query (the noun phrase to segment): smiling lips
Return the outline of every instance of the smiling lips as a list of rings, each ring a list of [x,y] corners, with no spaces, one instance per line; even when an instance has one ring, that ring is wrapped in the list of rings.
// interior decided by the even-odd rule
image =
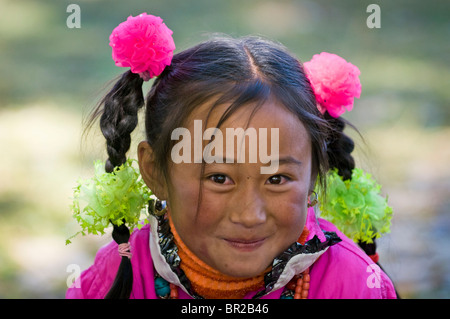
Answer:
[[[224,238],[225,242],[235,249],[245,252],[250,252],[255,250],[263,245],[266,240],[266,238],[255,239],[249,240],[234,238]]]

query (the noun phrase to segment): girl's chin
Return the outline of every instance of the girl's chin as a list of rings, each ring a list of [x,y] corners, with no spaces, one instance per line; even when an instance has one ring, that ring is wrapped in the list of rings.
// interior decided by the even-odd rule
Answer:
[[[249,278],[258,276],[262,274],[267,271],[273,261],[271,260],[267,263],[267,267],[262,267],[259,265],[264,265],[265,263],[255,260],[244,263],[234,259],[230,260],[230,264],[224,263],[223,260],[219,267],[212,267],[214,268],[223,274],[231,277],[242,278]]]

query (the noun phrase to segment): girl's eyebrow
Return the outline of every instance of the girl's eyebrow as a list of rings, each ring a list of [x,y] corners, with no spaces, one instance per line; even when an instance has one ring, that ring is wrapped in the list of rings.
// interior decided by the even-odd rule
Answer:
[[[302,165],[302,162],[290,156],[286,156],[275,160],[271,159],[268,163],[263,164],[263,166],[268,166],[272,163],[274,163],[280,165],[287,164]],[[222,160],[224,164],[235,163],[237,163],[237,161],[231,158],[229,158],[223,157]],[[212,163],[205,163],[208,164],[221,164],[219,163],[214,162]]]
[[[230,164],[237,163],[237,160],[236,160],[232,158],[223,157],[222,159],[221,157],[221,161],[223,162],[218,162],[214,161],[211,163],[206,163],[208,162],[204,163],[208,165],[215,164]]]
[[[278,159],[272,160],[272,159],[267,163],[262,166],[267,166],[274,163],[278,165],[289,164],[302,165],[302,162],[290,156],[286,156]]]

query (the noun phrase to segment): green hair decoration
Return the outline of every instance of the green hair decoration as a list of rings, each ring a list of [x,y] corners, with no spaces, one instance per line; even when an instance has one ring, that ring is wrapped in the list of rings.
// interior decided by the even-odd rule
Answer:
[[[357,243],[360,242],[373,243],[373,239],[379,238],[384,234],[390,232],[392,209],[387,203],[387,199],[380,195],[381,186],[371,177],[371,175],[356,167],[352,172],[352,176],[351,180],[345,180],[338,174],[337,170],[331,170],[327,175],[327,190],[325,196],[319,197],[320,203],[321,217],[331,222],[348,237]]]
[[[131,165],[137,160],[128,159],[123,165],[116,167],[112,173],[106,173],[104,167],[104,163],[97,161],[94,163],[95,167],[95,173],[93,178],[85,180],[79,180],[74,190],[73,202],[71,208],[74,217],[82,229],[74,235],[66,240],[66,244],[71,243],[70,239],[81,233],[83,236],[87,234],[104,234],[106,229],[111,223],[118,226],[125,222],[131,232],[136,228],[140,229],[145,223],[149,223],[147,219],[142,220],[141,214],[151,198],[152,193],[145,184],[142,179],[138,170]]]

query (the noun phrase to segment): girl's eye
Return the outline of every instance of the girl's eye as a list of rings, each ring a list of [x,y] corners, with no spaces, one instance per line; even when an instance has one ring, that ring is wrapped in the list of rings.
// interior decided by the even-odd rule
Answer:
[[[231,184],[232,182],[230,178],[225,175],[221,174],[210,175],[209,179],[215,183],[220,184]]]
[[[267,183],[270,184],[277,185],[286,183],[289,179],[288,177],[281,175],[275,175],[268,178]]]

